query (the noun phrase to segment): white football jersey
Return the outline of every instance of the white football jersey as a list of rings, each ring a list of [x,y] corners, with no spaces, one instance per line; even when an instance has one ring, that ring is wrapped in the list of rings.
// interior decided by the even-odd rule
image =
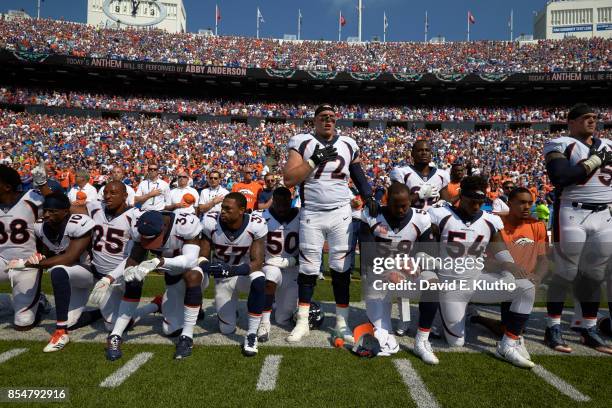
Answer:
[[[272,209],[266,209],[261,216],[266,220],[268,232],[265,253],[266,259],[273,257],[285,257],[283,258],[295,257],[298,255],[299,247],[299,209],[292,208],[292,218],[287,222],[281,222],[276,218]]]
[[[182,248],[186,240],[190,240],[198,238],[201,232],[201,225],[198,218],[194,214],[167,212],[162,212],[162,214],[172,217],[173,222],[170,230],[167,234],[161,247],[151,251],[156,255],[169,258],[181,255]],[[131,233],[134,242],[140,242],[140,235],[134,222]]]
[[[236,231],[231,231],[223,227],[219,218],[220,213],[207,213],[201,222],[203,226],[202,231],[203,236],[210,240],[214,258],[232,265],[238,265],[250,262],[250,249],[253,241],[266,237],[268,231],[265,219],[256,214],[245,214],[241,228]]]
[[[432,223],[438,226],[440,237],[440,252],[439,257],[445,260],[438,269],[438,273],[443,276],[458,277],[473,277],[479,275],[483,269],[482,261],[484,256],[484,251],[494,235],[503,228],[503,222],[499,216],[481,210],[469,220],[462,219],[454,206],[445,205],[439,208],[432,207],[428,210]],[[465,260],[472,257],[472,261]]]
[[[54,255],[58,255],[66,251],[72,239],[77,239],[82,237],[91,231],[95,225],[94,221],[89,216],[82,214],[72,214],[69,218],[62,231],[56,235],[49,229],[47,224],[42,219],[37,221],[34,227],[36,238],[41,241],[44,246]],[[88,263],[89,254],[86,252],[81,255],[80,264]]]
[[[348,181],[350,176],[349,166],[359,155],[359,149],[355,141],[349,137],[337,135],[330,143],[337,149],[338,156],[335,161],[325,163],[314,169],[300,186],[300,192],[301,206],[313,210],[329,210],[350,204],[351,196]],[[300,134],[291,138],[288,143],[288,148],[297,152],[306,160],[310,159],[316,147],[322,148],[326,145],[312,134]]]
[[[36,238],[34,232],[34,226],[39,216],[39,210],[43,201],[42,195],[34,190],[30,190],[21,196],[15,204],[9,207],[0,207],[0,257],[6,260],[19,259],[26,259],[36,252]]]
[[[431,227],[431,219],[426,211],[418,209],[411,209],[407,214],[398,227],[394,229],[385,217],[386,210],[384,206],[376,217],[371,216],[366,210],[362,214],[361,221],[369,226],[370,232],[374,238],[375,242],[390,242],[394,243],[407,242],[413,243],[419,240]]]
[[[130,208],[117,216],[113,217],[105,212],[105,205],[98,202],[92,202],[87,204],[87,209],[90,216],[94,221],[95,225],[93,229],[92,242],[92,262],[97,272],[106,275],[116,268],[123,260],[128,258],[133,245],[131,232],[140,216],[143,212],[135,208]]]
[[[390,174],[390,178],[392,182],[394,181],[406,184],[407,186],[413,194],[418,192],[425,183],[437,188],[439,192],[448,185],[450,181],[450,176],[447,171],[431,167],[429,175],[425,176],[420,173],[413,167],[409,165],[410,166],[398,167],[393,168]],[[436,198],[430,198],[426,200],[418,200],[412,203],[412,207],[417,208],[426,209],[439,200]]]
[[[564,187],[561,191],[559,198],[563,201],[567,201],[589,203],[612,203],[612,166],[608,165],[599,168],[589,175],[585,181],[579,184]],[[574,166],[589,157],[590,147],[574,137],[564,136],[546,142],[544,146],[544,155],[554,152],[562,153],[569,161],[570,165]],[[593,142],[598,151],[606,148],[608,151],[612,150],[612,140],[593,138]]]

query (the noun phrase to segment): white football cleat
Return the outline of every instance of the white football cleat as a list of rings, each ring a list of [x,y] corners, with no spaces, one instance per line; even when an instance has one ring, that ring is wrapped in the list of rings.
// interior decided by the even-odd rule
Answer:
[[[244,341],[244,342],[242,349],[243,356],[252,357],[258,354],[258,342],[256,333],[246,334]]]
[[[425,339],[425,340],[416,341],[413,351],[415,355],[419,357],[422,361],[428,364],[435,365],[439,364],[439,360],[434,353],[432,349],[431,345],[429,341]]]
[[[346,342],[351,343],[349,344],[354,344],[354,338],[352,333],[350,329],[345,325],[339,325],[337,324],[335,328],[335,335],[337,338],[341,338]]]
[[[310,331],[308,322],[308,318],[304,319],[298,318],[296,325],[290,334],[286,339],[287,342],[292,343],[296,343],[301,341],[303,337],[308,336]]]
[[[394,336],[390,334],[389,335],[387,341],[384,345],[381,345],[381,349],[377,356],[381,356],[382,357],[394,355],[400,351],[400,348]]]
[[[519,352],[525,359],[530,360],[531,360],[530,355],[525,345],[525,341],[523,336],[520,336],[518,341],[519,343]]]
[[[46,353],[50,352],[54,352],[62,350],[69,342],[69,338],[68,334],[65,330],[61,329],[57,329],[53,334],[50,341],[47,345],[42,351]]]
[[[520,345],[518,341],[514,342],[507,342],[503,340],[498,343],[495,353],[495,356],[512,364],[518,367],[523,368],[531,368],[535,367],[535,363],[524,357],[521,353],[520,349]]]
[[[261,321],[260,325],[258,329],[257,334],[258,341],[263,343],[269,341],[269,335],[271,327],[271,326],[270,322],[267,322]]]

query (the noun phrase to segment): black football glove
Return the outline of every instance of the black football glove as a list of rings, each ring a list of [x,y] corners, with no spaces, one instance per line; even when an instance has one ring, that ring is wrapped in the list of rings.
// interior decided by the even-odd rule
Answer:
[[[310,159],[314,163],[315,167],[319,166],[322,163],[335,160],[337,156],[337,152],[336,148],[331,145],[328,145],[323,148],[319,148],[319,145],[317,145]]]
[[[203,272],[215,278],[228,278],[233,276],[230,266],[224,262],[218,261],[213,261],[205,264],[202,268]]]
[[[604,149],[599,150],[593,153],[595,154],[601,159],[602,163],[601,167],[612,164],[612,151],[608,151],[607,148],[602,148]]]
[[[379,211],[379,205],[373,196],[369,197],[365,200],[365,205],[367,208],[370,215],[370,216],[375,217],[378,215]]]

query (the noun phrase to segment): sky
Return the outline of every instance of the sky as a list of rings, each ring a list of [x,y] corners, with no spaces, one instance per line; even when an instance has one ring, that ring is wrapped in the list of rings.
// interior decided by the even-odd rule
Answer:
[[[470,27],[470,40],[508,40],[511,34],[508,25],[511,8],[514,10],[514,35],[531,34],[533,30],[533,12],[542,10],[547,0],[432,0],[426,1],[404,0],[363,0],[362,40],[370,40],[374,36],[383,37],[383,12],[388,17],[387,41],[423,41],[425,13],[427,9],[429,24],[429,37],[441,35],[448,41],[461,41],[466,39],[467,14],[470,10],[477,22]],[[348,36],[358,36],[357,0],[211,0],[183,0],[187,16],[187,30],[193,33],[202,28],[214,28],[215,4],[219,5],[221,12],[219,35],[256,36],[256,11],[258,6],[265,20],[260,27],[261,37],[283,38],[283,34],[297,34],[298,8],[303,16],[301,38],[316,40],[337,40],[339,11],[345,16],[347,23],[342,30],[343,41]],[[43,0],[40,17],[86,22],[87,0]],[[12,9],[23,9],[32,16],[36,16],[36,0],[0,0],[0,13]]]

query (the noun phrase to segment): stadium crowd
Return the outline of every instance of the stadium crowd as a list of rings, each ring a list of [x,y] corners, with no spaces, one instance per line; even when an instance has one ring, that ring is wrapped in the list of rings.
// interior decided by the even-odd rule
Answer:
[[[572,71],[610,71],[612,67],[610,52],[612,41],[599,38],[583,39],[543,40],[531,43],[495,41],[455,42],[440,44],[417,42],[357,43],[322,41],[289,41],[235,37],[205,37],[189,33],[172,34],[159,30],[139,30],[98,28],[84,24],[45,19],[31,20],[0,20],[0,48],[38,53],[46,53],[85,57],[93,57],[253,68],[289,68],[293,69],[360,72],[465,73],[510,73]]]
[[[314,118],[315,104],[271,102],[248,102],[225,100],[212,100],[134,96],[123,96],[66,91],[50,91],[33,89],[1,87],[0,92],[0,103],[103,110],[166,113],[274,118]],[[465,121],[486,122],[566,122],[567,107],[471,107],[427,106],[419,107],[411,105],[395,106],[337,105],[337,111],[340,118],[356,120],[425,121],[442,121],[461,122]],[[600,121],[612,121],[612,110],[605,107],[597,108]]]
[[[234,182],[241,181],[240,168],[246,164],[254,167],[258,177],[283,165],[286,159],[285,146],[290,136],[311,130],[284,123],[262,123],[254,129],[242,123],[193,122],[152,118],[133,118],[109,119],[17,113],[6,110],[0,110],[0,162],[9,163],[19,170],[26,184],[30,182],[29,173],[41,153],[46,158],[51,171],[66,189],[73,184],[75,171],[86,169],[94,185],[103,185],[113,166],[119,165],[124,168],[127,176],[126,182],[136,188],[147,169],[147,163],[152,159],[157,160],[162,177],[170,181],[182,168],[188,172],[196,189],[201,190],[207,184],[206,175],[210,169],[221,169],[224,186],[230,188]],[[388,174],[392,166],[408,164],[411,146],[417,138],[431,141],[436,165],[446,169],[457,160],[470,166],[474,173],[489,176],[492,191],[497,191],[502,180],[511,178],[519,185],[533,188],[542,198],[550,189],[541,154],[543,142],[559,134],[535,131],[530,129],[508,130],[487,130],[472,132],[457,130],[409,130],[399,127],[392,127],[384,130],[348,127],[339,129],[340,133],[356,139],[361,149],[365,172],[370,181],[380,186],[388,182]],[[609,138],[610,130],[604,130],[598,135]]]

